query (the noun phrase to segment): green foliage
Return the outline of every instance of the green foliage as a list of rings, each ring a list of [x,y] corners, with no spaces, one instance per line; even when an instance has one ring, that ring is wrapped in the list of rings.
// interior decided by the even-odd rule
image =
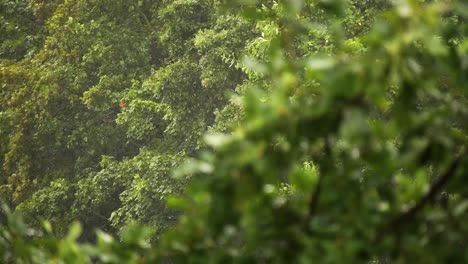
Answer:
[[[44,221],[43,228],[39,229],[30,229],[24,223],[19,214],[12,214],[7,208],[3,208],[6,215],[5,223],[0,226],[0,260],[4,263],[75,263],[79,264],[86,263],[138,263],[144,260],[144,254],[148,249],[150,244],[148,240],[151,233],[149,229],[136,226],[130,226],[123,231],[121,241],[116,240],[109,235],[103,232],[98,232],[95,245],[78,243],[78,239],[82,231],[82,226],[78,223],[72,224],[65,237],[58,239],[51,234],[52,230],[50,223]],[[149,253],[147,259],[152,256]]]
[[[155,229],[163,228],[173,221],[162,222],[164,208],[147,212],[149,201],[160,200],[152,188],[176,191],[180,189],[181,183],[167,182],[163,176],[180,163],[181,152],[193,155],[200,146],[200,137],[215,121],[215,111],[227,104],[226,93],[233,90],[244,78],[240,70],[231,65],[240,57],[245,39],[253,35],[240,17],[231,17],[229,21],[237,21],[235,28],[225,19],[211,19],[219,10],[219,6],[211,1],[89,1],[74,1],[7,1],[9,8],[4,19],[34,21],[41,30],[25,25],[40,42],[35,42],[34,51],[28,58],[20,54],[13,60],[1,60],[0,65],[0,99],[6,103],[0,107],[0,127],[1,195],[11,206],[23,210],[29,223],[38,223],[37,219],[50,219],[59,235],[63,235],[68,225],[74,220],[79,220],[87,226],[84,237],[88,240],[93,238],[94,227],[113,233],[131,219],[146,223],[161,223]],[[145,191],[134,189],[132,184],[135,174],[140,174],[146,187]],[[8,48],[17,49],[8,42],[20,37],[14,35],[1,35]],[[240,31],[244,37],[220,47],[224,39],[234,39]],[[111,168],[99,166],[102,158],[113,160]],[[210,31],[212,36],[219,34],[219,38],[204,38],[203,30]],[[24,18],[13,14],[16,9],[24,10]],[[219,52],[212,55],[210,47],[218,46]],[[113,212],[122,217],[109,219]],[[217,55],[225,54],[227,59],[220,60]],[[137,203],[136,207],[124,206],[128,203]],[[53,185],[57,182],[66,182],[66,185]],[[143,194],[156,196],[152,198],[142,197]],[[47,212],[48,205],[54,207]]]
[[[35,226],[40,226],[40,221],[48,220],[54,227],[57,234],[65,234],[68,227],[72,221],[69,209],[72,205],[73,201],[74,186],[64,179],[60,179],[51,182],[49,186],[42,189],[34,193],[34,195],[27,202],[23,203],[16,208],[23,216],[32,218],[28,222],[37,225]],[[34,216],[39,216],[43,219],[34,219]]]
[[[134,176],[130,183],[120,195],[121,205],[119,209],[113,212],[110,218],[113,226],[122,229],[129,224],[133,222],[139,222],[152,227],[157,234],[174,223],[177,215],[175,211],[166,207],[165,200],[171,195],[180,193],[184,181],[175,181],[170,174],[170,169],[178,166],[185,157],[183,153],[159,155],[149,152],[145,156],[139,155],[138,158],[142,161],[130,162],[138,167],[131,170]],[[141,170],[141,174],[134,174],[139,172]]]
[[[306,0],[276,1],[76,1],[65,1],[54,9],[46,23],[48,31],[43,48],[30,60],[1,62],[1,96],[8,104],[0,108],[0,131],[7,146],[1,148],[4,180],[0,190],[17,212],[7,214],[0,228],[0,252],[5,262],[43,263],[57,261],[84,263],[98,262],[117,263],[311,263],[387,263],[458,263],[466,261],[467,211],[466,157],[468,117],[467,84],[467,6],[461,1]],[[77,240],[92,241],[95,226],[120,236],[121,242],[99,230],[94,246]],[[28,222],[38,225],[45,219],[44,232],[26,227],[18,215],[21,210]],[[66,226],[78,219],[87,227],[82,236],[79,225]],[[133,222],[148,224],[149,228],[131,226]],[[171,169],[183,164],[170,178]],[[236,94],[231,100],[226,99],[227,92]],[[178,214],[182,211],[177,224],[171,225]],[[186,180],[191,182],[182,194]],[[176,208],[168,209],[163,200]]]
[[[322,52],[298,57],[293,40],[306,34],[309,24],[296,13],[305,9],[301,1],[290,1],[269,8],[263,5],[252,18],[277,24],[278,32],[268,49],[270,59],[253,67],[271,81],[271,92],[267,93],[254,86],[248,89],[243,101],[246,116],[232,134],[211,136],[207,142],[214,148],[213,154],[202,156],[200,163],[212,168],[209,172],[194,168],[198,181],[189,190],[184,208],[189,208],[176,228],[168,232],[162,244],[167,258],[179,262],[217,262],[306,263],[315,259],[323,263],[363,262],[375,260],[398,262],[422,261],[432,263],[464,261],[467,257],[461,248],[465,241],[463,218],[454,217],[454,209],[464,202],[465,190],[462,176],[466,171],[465,149],[466,143],[466,122],[460,122],[466,114],[466,69],[462,62],[466,55],[453,40],[466,37],[466,26],[446,19],[449,15],[458,20],[464,18],[461,5],[442,3],[420,3],[416,1],[401,1],[379,19],[371,31],[360,38],[357,52],[346,39],[346,29],[337,26],[346,13],[340,1],[316,1],[326,13],[333,12],[339,16],[331,19],[334,56]],[[293,194],[286,198],[273,191],[284,183],[293,183]],[[313,160],[319,175],[305,173],[298,169],[306,160]],[[309,85],[309,80],[314,80],[317,85]],[[457,122],[449,121],[458,115]]]
[[[0,36],[2,36],[0,40],[0,59],[6,59],[19,60],[25,57],[31,57],[38,47],[42,39],[42,35],[40,32],[42,28],[39,22],[33,15],[33,10],[29,1],[13,0],[2,0],[0,3]]]

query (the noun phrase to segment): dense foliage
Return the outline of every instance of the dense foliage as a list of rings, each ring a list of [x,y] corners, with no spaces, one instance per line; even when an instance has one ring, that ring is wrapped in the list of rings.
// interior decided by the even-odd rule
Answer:
[[[2,33],[1,71],[1,100],[6,103],[0,106],[1,142],[0,156],[2,167],[1,195],[10,205],[23,213],[28,222],[38,226],[41,220],[47,219],[53,224],[56,235],[63,235],[73,221],[78,220],[87,226],[83,240],[93,240],[95,227],[114,234],[128,223],[134,221],[151,225],[156,231],[173,222],[174,215],[164,205],[165,196],[180,190],[184,182],[173,181],[168,173],[186,157],[194,155],[200,146],[200,137],[215,122],[215,109],[221,109],[227,102],[226,93],[233,90],[245,77],[241,70],[230,65],[239,57],[247,39],[257,33],[237,16],[217,16],[217,5],[210,1],[21,1],[2,0],[2,19],[6,21]]]
[[[1,196],[8,203],[0,232],[0,252],[5,262],[43,263],[61,260],[66,263],[106,262],[111,263],[159,262],[178,263],[384,263],[391,262],[456,263],[468,261],[466,250],[468,202],[466,148],[468,141],[468,73],[467,6],[463,1],[309,0],[269,1],[162,0],[116,1],[97,0],[31,1],[0,0],[1,14],[0,77],[0,126]]]

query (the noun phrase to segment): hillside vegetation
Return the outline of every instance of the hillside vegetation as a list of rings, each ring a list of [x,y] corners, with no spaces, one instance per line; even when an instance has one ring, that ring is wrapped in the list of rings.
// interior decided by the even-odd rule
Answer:
[[[468,5],[462,0],[155,0],[0,0],[0,197],[3,208],[0,218],[0,263],[420,263],[463,263],[468,261],[468,162],[467,158],[468,132]]]

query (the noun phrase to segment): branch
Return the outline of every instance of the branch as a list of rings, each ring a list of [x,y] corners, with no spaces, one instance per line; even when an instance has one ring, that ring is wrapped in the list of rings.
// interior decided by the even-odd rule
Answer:
[[[315,215],[319,200],[322,187],[323,178],[326,173],[326,169],[325,167],[323,171],[319,172],[319,176],[317,184],[309,203],[309,220]],[[330,140],[331,139],[327,138],[325,144],[325,156],[326,158],[331,156],[331,145]],[[324,166],[328,168],[328,165]],[[328,162],[330,161],[325,161]]]
[[[412,207],[396,216],[386,227],[383,231],[394,230],[399,228],[403,225],[410,222],[414,219],[418,212],[422,210],[424,206],[434,200],[436,196],[441,190],[451,179],[455,175],[458,168],[461,162],[463,156],[465,152],[464,148],[455,158],[451,163],[444,173],[438,177],[437,181],[432,184],[428,192]]]
[[[316,211],[320,194],[323,180],[323,177],[320,173],[319,178],[316,187],[312,196],[309,203],[309,219],[313,216],[314,216]]]

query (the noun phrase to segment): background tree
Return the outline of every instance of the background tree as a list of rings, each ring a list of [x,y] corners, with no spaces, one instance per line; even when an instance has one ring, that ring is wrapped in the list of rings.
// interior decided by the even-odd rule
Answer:
[[[256,34],[248,23],[233,15],[225,18],[219,16],[219,5],[211,1],[81,1],[32,1],[28,2],[4,1],[8,7],[6,19],[23,23],[33,20],[35,28],[28,24],[24,25],[37,40],[26,57],[23,50],[14,59],[2,54],[1,97],[8,104],[1,106],[2,159],[2,196],[12,206],[22,211],[28,222],[37,224],[43,219],[49,219],[55,227],[54,231],[61,236],[74,219],[88,224],[83,239],[90,240],[94,235],[94,227],[117,233],[127,222],[136,221],[154,225],[155,230],[168,225],[160,219],[167,219],[164,207],[160,210],[148,210],[150,201],[163,201],[167,190],[178,191],[183,183],[170,180],[169,171],[180,163],[182,156],[195,154],[200,145],[200,137],[214,122],[216,110],[227,104],[226,93],[233,90],[245,77],[239,68],[233,67],[233,62],[239,59],[247,38],[252,38]],[[9,44],[20,36],[6,34],[2,38],[11,50],[16,48]],[[138,181],[150,184],[143,198],[142,190],[134,188]],[[11,10],[23,10],[25,18],[16,17]],[[211,47],[216,47],[218,53],[211,53]],[[130,196],[138,200],[130,202]],[[220,45],[226,38],[231,40]],[[125,206],[135,202],[136,206]],[[213,38],[206,37],[205,31]]]

